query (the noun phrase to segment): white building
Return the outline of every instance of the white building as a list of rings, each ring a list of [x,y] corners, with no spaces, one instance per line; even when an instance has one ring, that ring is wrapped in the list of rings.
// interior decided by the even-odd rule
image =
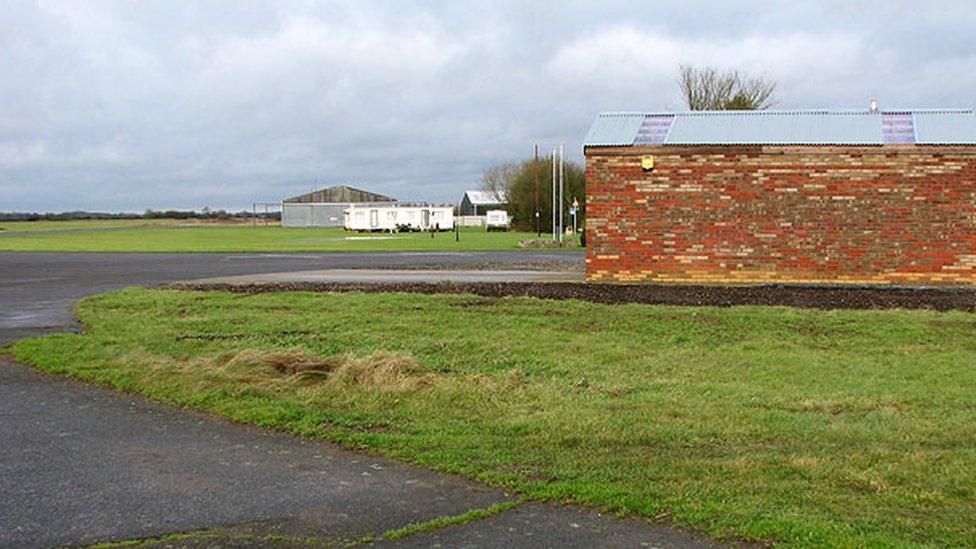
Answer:
[[[476,190],[470,190],[465,192],[458,207],[458,215],[463,216],[485,216],[488,210],[504,209],[507,202],[504,192],[494,193],[486,191]]]
[[[510,220],[507,211],[499,209],[500,210],[488,210],[485,217],[486,221],[485,226],[487,231],[507,231],[510,227]]]
[[[425,231],[429,230],[450,231],[454,229],[454,209],[450,206],[383,206],[355,205],[345,209],[342,226],[345,230],[364,231]]]

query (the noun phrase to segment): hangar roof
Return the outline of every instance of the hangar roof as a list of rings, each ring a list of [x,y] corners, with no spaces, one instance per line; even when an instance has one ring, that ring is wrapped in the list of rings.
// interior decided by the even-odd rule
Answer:
[[[925,145],[976,144],[976,115],[972,109],[945,109],[832,110],[705,111],[675,112],[611,112],[599,114],[584,141],[584,146],[684,145],[860,145],[910,144]]]
[[[358,203],[395,203],[397,199],[343,185],[339,185],[322,189],[294,197],[283,200],[284,203],[339,203],[343,204]]]
[[[496,194],[488,191],[478,190],[470,190],[465,191],[465,195],[473,205],[500,205],[505,203],[506,199],[504,191],[501,191]]]

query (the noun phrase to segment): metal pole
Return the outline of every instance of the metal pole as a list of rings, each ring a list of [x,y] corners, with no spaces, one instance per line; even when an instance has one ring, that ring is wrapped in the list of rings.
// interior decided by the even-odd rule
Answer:
[[[541,232],[539,214],[539,175],[538,170],[540,167],[538,163],[538,144],[536,144],[534,148],[534,161],[533,165],[534,183],[534,211],[535,225],[537,232],[537,237],[541,236]],[[487,227],[487,221],[486,223],[486,229]]]
[[[563,241],[564,230],[563,217],[563,198],[564,176],[564,155],[563,146],[560,144],[559,151],[559,204],[558,202],[559,210],[559,242]]]
[[[552,167],[552,195],[551,193],[552,208],[551,212],[552,222],[551,228],[552,232],[553,240],[557,240],[556,213],[556,149],[552,149],[551,159]]]

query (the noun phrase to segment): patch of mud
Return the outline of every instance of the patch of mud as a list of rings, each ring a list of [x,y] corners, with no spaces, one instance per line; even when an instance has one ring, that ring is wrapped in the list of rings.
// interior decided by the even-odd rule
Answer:
[[[296,282],[291,283],[243,284],[171,284],[165,288],[189,290],[216,290],[251,294],[256,293],[290,291],[331,292],[407,292],[429,294],[472,294],[485,297],[532,297],[544,299],[575,299],[608,304],[634,303],[667,305],[728,307],[742,305],[764,305],[824,309],[925,309],[939,311],[959,310],[976,312],[976,288],[896,288],[774,285],[744,286],[638,285],[562,282],[537,283],[525,282],[491,283],[330,283]]]
[[[487,307],[496,303],[496,299],[482,298],[456,302],[451,304],[452,307],[462,309],[473,309]]]
[[[567,272],[585,272],[585,264],[581,261],[551,260],[553,261],[528,261],[514,263],[485,261],[481,262],[441,263],[377,266],[377,270],[428,270],[432,271],[445,270],[475,270],[492,271],[496,270],[519,271],[551,271],[555,270]]]

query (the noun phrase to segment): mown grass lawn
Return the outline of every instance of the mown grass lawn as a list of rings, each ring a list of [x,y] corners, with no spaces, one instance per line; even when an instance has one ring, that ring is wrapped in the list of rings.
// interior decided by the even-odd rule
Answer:
[[[12,226],[0,234],[0,251],[91,252],[249,252],[436,251],[483,251],[516,250],[520,240],[535,238],[535,233],[511,232],[489,232],[474,228],[462,230],[458,242],[453,233],[443,232],[432,238],[430,233],[402,233],[396,234],[347,232],[333,228],[285,228],[278,226],[227,225],[169,226],[133,226],[127,223],[100,222],[89,226],[62,226],[66,231],[52,230],[57,226],[35,227],[31,231]]]
[[[164,219],[125,219],[103,220],[48,220],[26,221],[0,221],[0,230],[7,234],[31,231],[95,230],[146,227],[150,227],[203,224],[209,223],[205,220],[183,220],[162,218]]]
[[[976,314],[893,311],[822,311],[773,307],[691,308],[447,295],[282,293],[253,295],[152,290],[126,290],[82,301],[77,312],[88,329],[84,335],[55,335],[14,343],[13,355],[46,371],[62,373],[264,426],[327,438],[514,489],[533,498],[574,501],[701,529],[714,536],[769,541],[792,545],[976,545]]]

